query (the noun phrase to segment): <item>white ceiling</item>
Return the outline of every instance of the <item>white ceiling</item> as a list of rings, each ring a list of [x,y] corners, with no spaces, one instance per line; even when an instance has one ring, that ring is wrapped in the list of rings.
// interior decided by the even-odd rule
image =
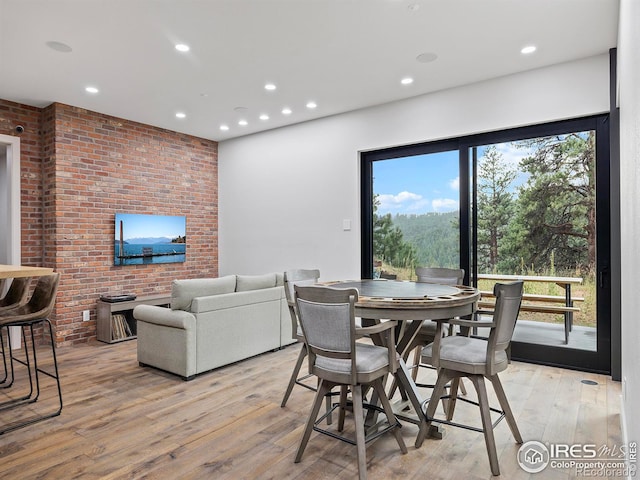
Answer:
[[[0,98],[39,107],[59,102],[208,139],[221,140],[553,64],[604,53],[617,44],[618,0],[0,0]],[[59,52],[45,45],[52,40],[71,46],[70,53]],[[427,63],[417,62],[417,55],[435,52],[437,60]],[[520,53],[522,46],[536,44],[537,52],[526,56]],[[174,50],[176,42],[190,45],[188,54]],[[404,87],[399,81],[408,75],[414,78],[413,84]],[[310,99],[319,104],[314,111],[304,107]],[[268,81],[278,86],[272,93],[263,88]],[[97,95],[85,92],[86,85],[99,88]],[[280,112],[286,105],[293,110],[287,117]],[[257,118],[264,112],[271,117],[265,122]],[[186,119],[175,118],[176,112],[185,112]],[[227,132],[219,130],[222,123],[230,126]],[[236,123],[243,118],[249,123],[243,127]]]

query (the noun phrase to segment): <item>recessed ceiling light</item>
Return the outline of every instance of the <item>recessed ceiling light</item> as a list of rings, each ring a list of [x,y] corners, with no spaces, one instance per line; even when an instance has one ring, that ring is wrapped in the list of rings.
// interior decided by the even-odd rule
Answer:
[[[416,59],[419,63],[429,63],[434,61],[438,58],[437,54],[436,54],[432,52],[424,52],[417,56]]]
[[[521,51],[522,54],[530,54],[536,51],[537,47],[533,45],[529,45],[522,48]]]
[[[181,52],[187,52],[191,49],[190,48],[188,45],[184,44],[176,44],[175,47],[175,49]]]
[[[269,119],[269,116],[267,114],[263,114],[261,115],[260,115],[259,119],[265,121]]]
[[[314,109],[318,106],[317,105],[315,102],[311,101],[307,103],[306,106],[309,109]]]
[[[222,124],[224,125],[220,125],[220,127],[219,127],[221,131],[228,131],[230,126]]]
[[[401,82],[402,85],[409,85],[413,83],[414,79],[410,77],[406,77],[402,79]]]
[[[86,92],[94,94],[99,92],[99,90],[95,87],[89,86],[85,88],[85,90]]]
[[[186,114],[182,112],[179,112],[174,115],[177,117],[177,118],[182,119],[186,118]]]
[[[238,121],[238,125],[243,126],[247,126],[248,124],[248,122],[247,121],[243,119],[243,120]]]
[[[45,43],[48,47],[56,51],[64,53],[68,53],[72,52],[72,48],[68,45],[64,43],[56,41],[49,41]]]
[[[282,114],[287,115],[291,114],[292,112],[292,110],[290,108],[286,107],[282,109]]]
[[[264,85],[265,90],[272,91],[276,90],[276,85],[272,83],[268,83]]]

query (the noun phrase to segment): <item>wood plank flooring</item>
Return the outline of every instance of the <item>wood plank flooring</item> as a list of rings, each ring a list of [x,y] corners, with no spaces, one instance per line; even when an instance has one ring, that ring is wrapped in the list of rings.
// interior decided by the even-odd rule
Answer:
[[[300,464],[292,463],[313,396],[312,392],[296,386],[285,409],[279,406],[300,346],[294,345],[201,375],[189,382],[154,369],[138,367],[135,340],[112,345],[96,343],[57,349],[65,404],[61,416],[0,436],[0,478],[23,479],[310,479],[357,478],[356,452],[354,447],[314,432]],[[588,443],[620,445],[620,384],[605,376],[514,362],[501,377],[524,439],[556,443]],[[401,431],[410,452],[402,456],[392,435],[385,436],[366,447],[369,479],[491,479],[491,475],[482,434],[447,426],[444,440],[427,439],[419,450],[413,446],[418,427],[406,423]],[[559,479],[574,478],[569,470],[549,470],[532,476],[521,470],[516,461],[517,445],[504,421],[494,430],[503,479]],[[45,379],[40,400],[30,408],[41,410],[54,406],[53,380]],[[458,402],[455,419],[479,423],[478,410]],[[32,409],[0,411],[1,426]],[[0,393],[0,401],[17,391],[18,386]],[[433,374],[423,369],[419,379],[433,381]],[[582,379],[595,380],[599,385],[583,385]],[[22,370],[16,376],[24,382]]]

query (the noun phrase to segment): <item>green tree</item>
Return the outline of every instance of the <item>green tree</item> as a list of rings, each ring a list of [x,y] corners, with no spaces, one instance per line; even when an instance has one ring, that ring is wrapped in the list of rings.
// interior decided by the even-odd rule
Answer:
[[[393,218],[393,223],[402,231],[404,240],[416,248],[416,265],[445,267],[452,268],[459,268],[459,211],[443,212],[445,213],[432,212],[421,214],[396,214]]]
[[[544,137],[516,142],[516,146],[529,149],[534,152],[521,160],[521,169],[529,174],[529,179],[522,189],[519,198],[519,214],[514,223],[523,231],[522,225],[526,225],[526,236],[523,243],[518,247],[524,263],[539,271],[549,267],[549,259],[553,256],[556,268],[564,270],[579,268],[592,269],[595,265],[596,252],[595,197],[595,132],[576,132],[568,135]]]
[[[487,148],[479,163],[478,178],[477,211],[478,259],[479,267],[481,272],[497,272],[503,246],[502,240],[507,235],[510,221],[513,217],[514,211],[514,196],[512,190],[512,185],[517,174],[514,168],[510,168],[497,148],[493,145]]]
[[[384,261],[395,267],[411,267],[415,265],[416,259],[416,251],[415,247],[404,240],[402,230],[393,224],[393,219],[390,213],[380,216],[377,212],[379,204],[378,194],[374,195],[373,210],[373,246],[374,260]]]

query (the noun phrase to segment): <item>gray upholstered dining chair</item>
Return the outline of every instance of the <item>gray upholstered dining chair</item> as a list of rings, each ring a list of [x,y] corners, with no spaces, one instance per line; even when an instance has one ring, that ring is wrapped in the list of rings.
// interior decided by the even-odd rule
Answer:
[[[307,355],[307,349],[304,343],[304,337],[297,315],[294,297],[294,285],[312,285],[318,282],[320,275],[319,269],[297,269],[284,271],[284,279],[285,293],[288,302],[292,325],[292,338],[303,343],[280,406],[284,408],[295,385],[298,385],[316,392],[316,387],[304,382],[313,375],[310,374],[299,376],[302,365]]]
[[[318,377],[319,385],[295,459],[295,463],[300,462],[313,430],[356,445],[359,479],[366,479],[366,442],[374,439],[387,432],[392,432],[402,452],[408,453],[399,430],[400,425],[393,412],[384,387],[384,379],[399,367],[395,347],[394,331],[397,321],[384,322],[370,327],[356,327],[355,316],[355,306],[359,292],[355,289],[341,289],[319,286],[304,287],[295,285],[295,299],[308,353],[310,372]],[[319,426],[329,415],[330,411],[317,419],[323,399],[329,395],[334,387],[341,387],[339,418],[337,432],[343,432],[347,397],[345,385],[351,390],[353,413],[355,424],[355,440],[324,429]],[[363,402],[363,386],[372,387],[379,398],[387,421],[386,426],[369,435],[365,435],[364,410],[374,407]],[[356,337],[360,337],[365,334],[376,335],[386,338],[386,347],[356,341]]]
[[[458,319],[448,320],[453,324],[469,327],[490,327],[489,339],[461,336],[449,336],[442,338],[440,332],[444,324],[439,322],[434,342],[423,349],[422,359],[438,368],[438,378],[426,412],[426,421],[421,425],[416,441],[416,448],[420,447],[432,422],[442,423],[483,432],[491,469],[493,476],[500,473],[493,429],[501,419],[505,418],[517,443],[522,443],[522,438],[498,375],[508,367],[509,361],[507,350],[511,341],[520,307],[524,285],[521,281],[507,284],[495,284],[494,291],[496,302],[493,321],[477,321]],[[438,420],[434,418],[438,400],[444,396],[446,384],[454,378],[468,377],[474,386],[478,397],[478,403],[464,397],[459,400],[479,406],[483,429],[452,422],[456,400],[456,392],[452,389],[447,412],[447,420]],[[490,408],[484,378],[490,379],[502,410]],[[501,415],[496,422],[492,422],[491,411]]]
[[[417,282],[422,283],[432,283],[453,286],[458,285],[462,285],[464,278],[465,271],[461,269],[421,267],[416,267]],[[432,366],[421,362],[421,354],[423,347],[434,341],[437,326],[436,322],[429,320],[425,320],[422,325],[410,347],[407,352],[414,351],[414,357],[412,365],[412,377],[415,383],[417,379],[418,370],[420,367],[433,368]],[[422,386],[433,387],[433,385],[420,385]],[[453,333],[452,327],[448,333]]]
[[[0,435],[37,422],[59,415],[63,407],[62,396],[55,346],[55,338],[52,325],[49,319],[55,305],[60,276],[59,272],[49,275],[39,277],[31,297],[26,303],[17,307],[0,311],[0,330],[13,326],[21,328],[25,345],[24,352],[24,360],[16,357],[11,349],[10,335],[7,336],[13,383],[14,362],[20,363],[25,366],[28,374],[29,382],[29,393],[22,396],[16,396],[0,404],[0,410],[4,410],[34,403],[38,400],[40,393],[40,373],[52,378],[56,381],[59,405],[56,410],[18,421],[5,426],[0,431]],[[47,325],[51,344],[53,367],[53,372],[44,369],[38,364],[37,353],[37,344],[34,333],[34,325]],[[28,326],[30,333],[30,340],[33,362],[33,374],[25,330]]]

